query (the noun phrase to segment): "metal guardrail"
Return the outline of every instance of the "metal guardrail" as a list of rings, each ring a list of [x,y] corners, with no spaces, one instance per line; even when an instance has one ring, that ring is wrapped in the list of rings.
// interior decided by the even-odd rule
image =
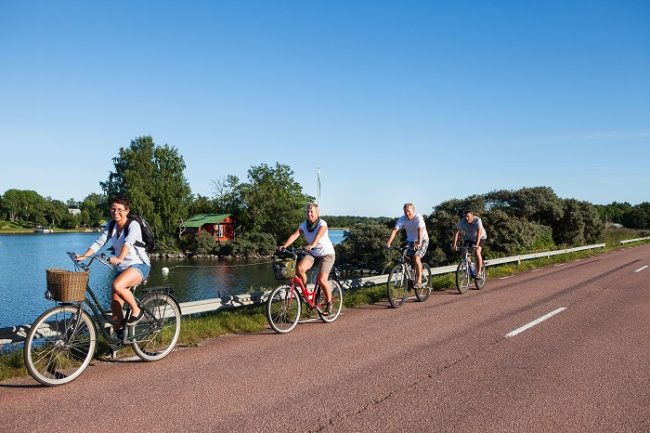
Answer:
[[[634,239],[624,240],[620,241],[621,244],[625,244],[634,242],[638,242],[648,240],[650,240],[650,237],[641,237],[643,238],[638,238]]]
[[[182,315],[189,315],[235,308],[266,302],[271,290],[251,293],[180,303]],[[605,243],[597,244],[567,249],[520,255],[494,259],[485,260],[485,266],[492,266],[515,262],[519,264],[524,260],[548,257],[591,249],[606,247]],[[0,328],[0,346],[23,341],[31,325],[21,325],[7,328]],[[356,289],[386,283],[388,275],[373,276],[353,279],[343,281],[344,290]],[[454,264],[430,269],[433,275],[440,275],[455,272],[458,265]]]

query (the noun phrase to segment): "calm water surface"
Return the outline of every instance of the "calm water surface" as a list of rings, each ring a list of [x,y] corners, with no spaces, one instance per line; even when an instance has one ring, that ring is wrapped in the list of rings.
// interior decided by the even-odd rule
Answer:
[[[53,301],[47,301],[43,295],[46,289],[45,270],[51,268],[73,269],[72,263],[65,251],[84,252],[97,236],[97,233],[75,233],[70,234],[18,235],[0,235],[0,328],[32,322],[40,313],[53,305]],[[226,295],[253,292],[277,285],[268,262],[255,264],[236,262],[232,263],[214,260],[181,260],[161,259],[152,261],[152,268],[148,285],[172,284],[175,288],[175,296],[181,302],[220,297]],[[96,262],[91,273],[90,283],[99,297],[108,306],[112,270]],[[334,243],[340,242],[344,235],[343,231],[331,230],[330,235]],[[170,268],[169,277],[163,278],[161,270],[164,266]]]

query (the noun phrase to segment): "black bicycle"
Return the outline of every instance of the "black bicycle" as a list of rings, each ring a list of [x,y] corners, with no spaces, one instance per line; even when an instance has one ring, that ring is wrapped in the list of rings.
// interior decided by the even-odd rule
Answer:
[[[428,264],[422,262],[422,276],[420,285],[416,285],[415,254],[416,250],[411,246],[399,247],[389,247],[390,250],[398,250],[399,254],[396,265],[391,270],[387,282],[387,293],[389,302],[392,308],[399,308],[405,301],[407,292],[414,289],[417,300],[423,302],[429,298],[431,291],[431,270]]]
[[[174,348],[180,335],[181,315],[180,305],[172,295],[172,286],[143,288],[141,297],[136,299],[138,305],[144,313],[144,317],[134,325],[125,326],[121,336],[116,333],[108,311],[104,311],[97,297],[87,282],[92,263],[96,260],[109,267],[113,267],[105,255],[95,255],[85,264],[77,262],[75,253],[67,252],[74,264],[76,272],[62,271],[64,277],[55,284],[48,278],[48,290],[45,297],[57,301],[57,305],[41,314],[33,323],[26,337],[23,353],[26,367],[31,376],[43,385],[52,386],[65,384],[77,378],[90,364],[96,349],[98,329],[112,350],[117,350],[130,345],[139,358],[145,361],[156,361],[166,357]],[[76,292],[71,291],[65,292],[66,279],[73,281],[84,281],[86,287]],[[125,321],[130,315],[130,308],[125,304]],[[137,286],[131,289],[134,293]]]

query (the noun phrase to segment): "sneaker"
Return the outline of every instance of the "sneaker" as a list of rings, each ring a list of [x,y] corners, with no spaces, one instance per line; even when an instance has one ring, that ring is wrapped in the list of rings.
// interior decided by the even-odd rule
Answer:
[[[326,310],[328,315],[332,315],[333,313],[333,302],[329,301],[331,302],[327,302],[327,308]]]
[[[144,314],[143,310],[142,309],[138,315],[134,315],[132,314],[127,321],[127,324],[130,325],[134,325],[136,324],[143,318]]]

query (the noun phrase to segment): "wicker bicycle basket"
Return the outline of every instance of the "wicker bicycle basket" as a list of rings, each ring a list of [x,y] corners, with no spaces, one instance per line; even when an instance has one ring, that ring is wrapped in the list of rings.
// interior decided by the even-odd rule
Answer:
[[[293,278],[295,276],[296,264],[296,258],[276,258],[273,262],[272,266],[275,278],[278,280],[284,280]]]
[[[89,276],[88,272],[78,272],[59,269],[46,269],[47,289],[55,301],[64,302],[80,301],[84,300]]]

